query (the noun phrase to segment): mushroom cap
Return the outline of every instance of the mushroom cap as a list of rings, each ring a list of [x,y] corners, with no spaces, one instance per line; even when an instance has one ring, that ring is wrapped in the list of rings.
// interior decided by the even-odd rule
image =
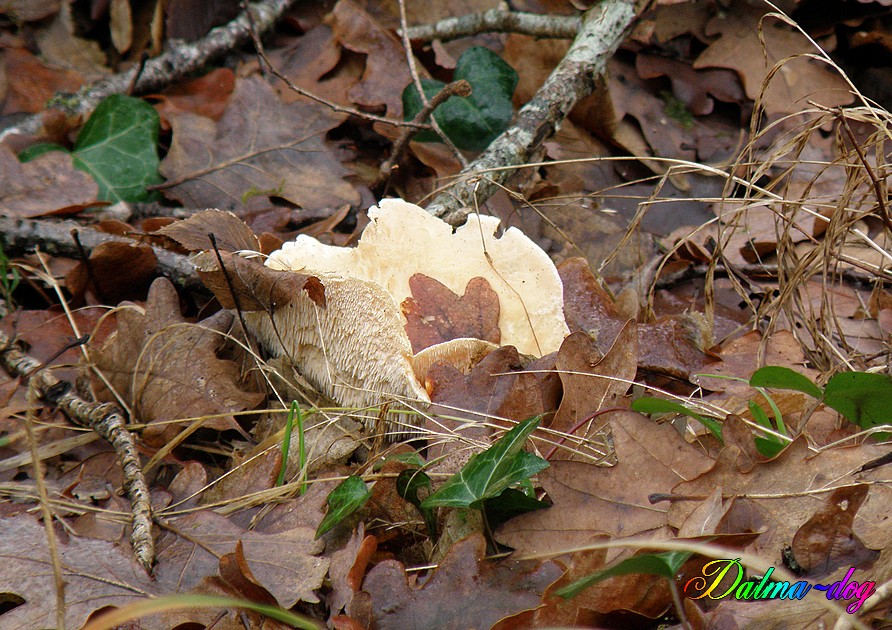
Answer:
[[[466,223],[453,233],[451,226],[417,206],[399,199],[387,199],[369,209],[370,224],[366,227],[356,248],[346,248],[327,245],[303,234],[271,254],[266,264],[274,269],[337,274],[366,281],[382,287],[391,297],[401,321],[405,323],[398,306],[410,295],[409,279],[413,274],[422,273],[439,281],[456,294],[463,294],[467,284],[474,277],[484,277],[499,297],[500,305],[499,325],[502,345],[514,345],[521,353],[540,356],[557,350],[569,332],[563,316],[563,289],[557,270],[547,254],[517,228],[511,227],[498,238],[495,234],[500,222],[495,217],[470,214]]]

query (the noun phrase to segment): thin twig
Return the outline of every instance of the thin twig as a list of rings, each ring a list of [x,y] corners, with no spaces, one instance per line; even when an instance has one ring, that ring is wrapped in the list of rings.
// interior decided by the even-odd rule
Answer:
[[[424,92],[420,77],[417,70],[415,57],[411,46],[411,42],[406,33],[408,25],[405,4],[405,0],[398,0],[402,36],[401,37],[406,57],[407,63],[413,83],[417,90],[421,100],[425,107],[429,105],[428,100]],[[468,162],[462,153],[440,127],[436,119],[430,118],[430,126],[443,142],[452,152],[464,168],[468,167]]]
[[[841,107],[834,111],[837,118],[840,122],[848,137],[874,187],[875,194],[882,221],[888,232],[892,233],[892,218],[886,205],[886,196],[883,190],[883,183],[875,174],[862,150],[849,125],[845,115]]]
[[[61,630],[65,630],[65,584],[62,574],[61,562],[54,527],[54,516],[51,510],[35,433],[33,426],[36,419],[36,404],[38,396],[36,388],[29,382],[26,396],[28,404],[25,421],[25,428],[30,450],[32,467],[46,534],[55,585],[56,605],[56,619],[57,627]]]
[[[541,38],[573,39],[581,27],[582,19],[578,16],[544,15],[497,9],[491,9],[485,12],[447,18],[433,24],[415,26],[405,29],[409,39],[428,41],[437,39],[446,41],[488,32],[515,33]]]
[[[466,80],[460,80],[448,84],[429,101],[422,108],[413,119],[412,123],[420,124],[425,123],[437,107],[453,96],[466,97],[471,95],[471,86]],[[393,168],[399,160],[409,141],[418,131],[418,127],[405,127],[393,145],[390,156],[380,167],[379,178],[376,185],[382,182],[389,177]]]
[[[132,524],[131,542],[136,558],[150,575],[155,562],[154,540],[151,532],[152,519],[151,497],[141,467],[141,463],[133,435],[127,430],[125,421],[119,410],[113,405],[86,401],[75,394],[70,383],[58,379],[42,366],[41,362],[21,351],[5,333],[0,332],[0,364],[7,373],[29,379],[29,385],[34,387],[38,396],[58,408],[70,419],[78,425],[91,429],[112,445],[121,463],[124,475],[124,490],[130,499]]]
[[[87,117],[102,99],[110,95],[127,93],[142,94],[162,88],[192,72],[199,70],[210,61],[226,53],[247,40],[250,36],[249,19],[247,14],[243,12],[231,22],[213,29],[203,38],[195,42],[174,42],[167,52],[147,61],[142,67],[138,65],[83,88],[77,92],[70,106],[59,106],[66,115]],[[277,21],[294,0],[264,0],[251,4],[252,17],[258,31],[265,31]],[[23,121],[0,132],[0,142],[12,135],[37,135],[41,133],[45,111],[28,117]],[[137,74],[139,79],[130,88]]]
[[[621,43],[636,17],[636,5],[626,0],[604,0],[585,13],[581,29],[564,57],[532,99],[519,111],[515,123],[491,143],[487,150],[463,170],[457,181],[439,194],[426,208],[430,213],[454,225],[463,224],[470,209],[483,202],[516,171],[513,167],[524,164],[555,132],[578,101],[592,92],[607,63]],[[647,3],[642,1],[637,8],[641,11]]]
[[[307,90],[296,85],[285,75],[275,68],[267,56],[257,30],[249,29],[251,38],[258,58],[262,61],[261,68],[265,65],[270,74],[282,81],[292,92],[321,104],[338,113],[342,113],[373,122],[377,122],[399,127],[413,127],[414,123],[375,115],[350,107],[344,106],[322,98]],[[430,127],[426,124],[415,127],[417,129],[426,129]]]

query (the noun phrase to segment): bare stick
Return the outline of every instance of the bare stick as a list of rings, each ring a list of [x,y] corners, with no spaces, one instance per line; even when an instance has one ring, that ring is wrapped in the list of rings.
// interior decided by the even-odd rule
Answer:
[[[446,41],[488,32],[506,32],[522,34],[542,38],[573,39],[581,27],[582,19],[577,16],[544,15],[496,9],[492,9],[481,13],[470,14],[462,16],[447,18],[433,24],[415,26],[405,29],[409,39],[427,41],[436,39]]]
[[[132,93],[139,94],[160,89],[196,70],[201,68],[213,59],[222,55],[244,42],[250,37],[250,21],[245,11],[236,18],[225,25],[213,29],[202,39],[191,43],[179,42],[173,43],[168,51],[148,61],[143,65],[139,64],[124,72],[114,75],[81,89],[72,100],[74,104],[60,109],[70,116],[88,116],[102,99],[112,94]],[[294,0],[263,0],[251,4],[252,18],[258,30],[262,32],[274,24]],[[43,112],[29,117],[20,123],[0,132],[0,143],[11,135],[35,135],[40,133],[43,125]]]
[[[471,86],[466,80],[460,80],[448,84],[429,101],[424,106],[412,120],[413,125],[420,125],[426,122],[438,106],[453,96],[468,97],[471,93]],[[409,141],[418,132],[418,127],[405,127],[394,143],[392,148],[390,157],[381,165],[378,184],[389,176],[392,169],[399,159]]]
[[[565,56],[535,95],[519,112],[514,124],[491,143],[489,148],[460,173],[458,181],[439,194],[426,208],[430,213],[454,225],[463,224],[470,209],[483,202],[515,172],[515,167],[524,164],[555,132],[578,101],[593,91],[598,76],[604,72],[607,62],[615,52],[636,17],[635,6],[626,0],[604,0],[584,14],[580,31]]]
[[[135,243],[134,239],[110,235],[71,221],[59,221],[32,219],[22,219],[0,216],[0,246],[8,256],[19,256],[34,250],[35,246],[39,246],[41,250],[49,254],[74,258],[80,258],[82,254],[72,237],[72,230],[77,230],[79,243],[84,255],[88,255],[94,248],[105,242]],[[193,264],[187,257],[159,247],[151,246],[156,256],[158,270],[173,281],[178,287],[207,294],[208,290],[198,278]]]
[[[138,561],[150,574],[155,561],[154,541],[151,530],[152,519],[150,494],[142,470],[139,456],[133,436],[126,428],[124,417],[114,405],[86,401],[73,393],[71,384],[58,379],[49,372],[40,361],[26,354],[13,344],[9,337],[0,331],[0,365],[10,374],[28,379],[39,397],[60,409],[73,422],[94,431],[112,445],[122,465],[124,476],[124,490],[130,499],[132,524],[131,543]],[[35,466],[40,464],[35,460]]]

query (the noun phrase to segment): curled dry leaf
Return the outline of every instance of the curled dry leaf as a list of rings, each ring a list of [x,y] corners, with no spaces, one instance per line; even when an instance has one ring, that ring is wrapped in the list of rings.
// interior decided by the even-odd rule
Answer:
[[[466,628],[470,625],[481,628],[490,627],[501,618],[539,606],[542,593],[548,585],[558,579],[563,570],[557,563],[547,562],[537,565],[531,562],[485,560],[486,543],[481,534],[475,534],[454,545],[421,589],[411,586],[403,565],[395,560],[387,560],[375,566],[363,581],[363,590],[371,595],[374,624],[376,628]],[[462,614],[456,614],[456,602],[461,602]]]
[[[159,277],[151,286],[145,310],[132,306],[119,310],[117,317],[117,329],[94,355],[96,366],[131,407],[135,420],[150,424],[142,434],[148,443],[162,444],[173,438],[182,428],[182,424],[171,424],[175,419],[217,415],[204,421],[203,426],[219,430],[238,429],[238,425],[231,414],[256,407],[264,398],[263,394],[243,390],[239,387],[240,373],[236,362],[220,359],[216,354],[232,321],[231,313],[222,311],[198,324],[190,324],[179,314],[179,298],[168,280]],[[97,395],[104,400],[114,400],[109,391],[101,388]]]

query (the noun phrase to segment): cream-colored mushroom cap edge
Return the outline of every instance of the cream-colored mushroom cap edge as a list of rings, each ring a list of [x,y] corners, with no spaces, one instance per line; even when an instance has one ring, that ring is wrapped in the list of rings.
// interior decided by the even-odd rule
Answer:
[[[461,296],[472,277],[484,277],[499,297],[501,345],[514,345],[521,353],[540,356],[557,350],[569,332],[563,316],[562,286],[557,270],[547,254],[525,235],[513,226],[497,237],[498,218],[473,214],[453,234],[452,227],[419,207],[398,199],[387,199],[369,210],[370,222],[354,249],[327,245],[303,234],[270,255],[265,264],[272,269],[314,274],[325,287],[325,307],[320,307],[304,295],[275,311],[272,322],[265,312],[245,313],[247,325],[273,354],[289,356],[303,376],[323,393],[343,405],[354,407],[376,406],[386,400],[405,399],[423,404],[430,402],[422,382],[428,367],[435,359],[456,360],[456,367],[466,370],[469,357],[482,357],[495,346],[479,340],[455,340],[433,346],[413,355],[399,304],[410,295],[409,278],[416,273],[426,274]]]

